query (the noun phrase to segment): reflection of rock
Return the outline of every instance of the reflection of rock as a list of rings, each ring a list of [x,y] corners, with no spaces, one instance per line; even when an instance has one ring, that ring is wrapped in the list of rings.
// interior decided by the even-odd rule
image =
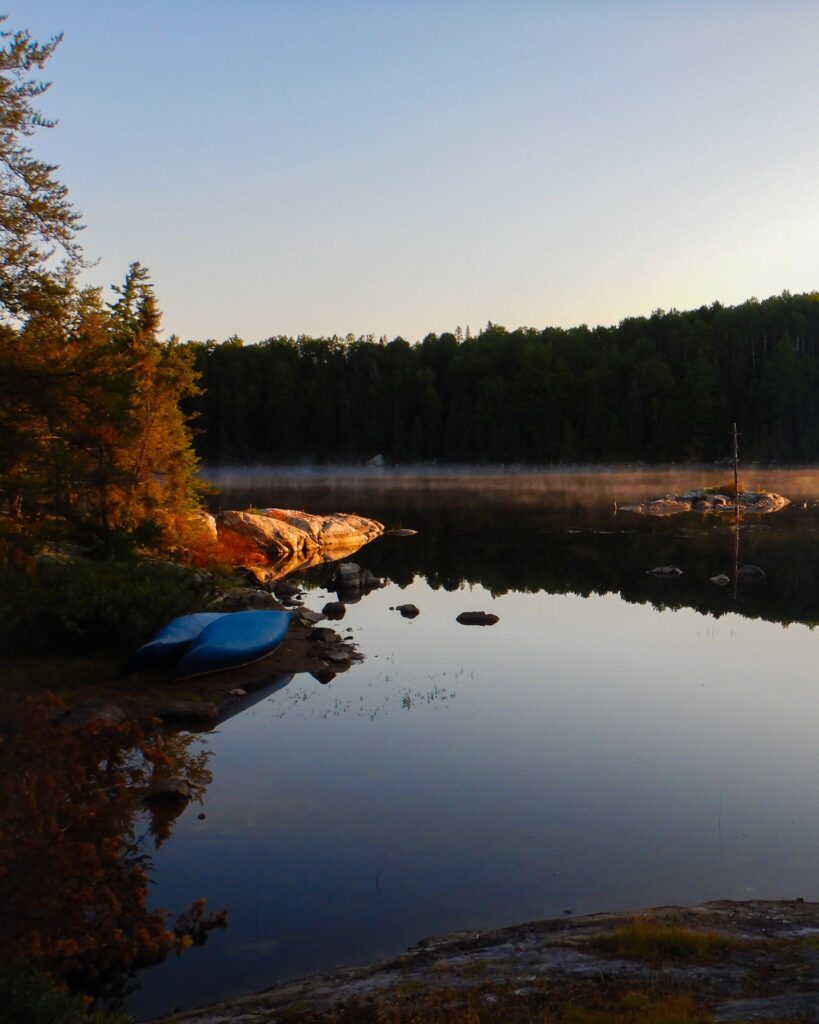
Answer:
[[[621,506],[620,511],[631,511],[641,514],[655,516],[668,516],[690,511],[728,513],[734,510],[733,497],[723,493],[717,493],[704,489],[695,489],[679,495],[667,495],[630,506]],[[738,501],[741,511],[748,513],[767,513],[779,511],[790,503],[789,499],[771,492],[742,491],[738,496]]]
[[[384,536],[404,537],[408,537],[417,535],[418,531],[413,529],[405,528],[394,528],[396,529],[385,530]]]
[[[159,804],[185,802],[191,798],[192,792],[190,784],[180,776],[169,776],[157,780],[153,783],[145,797],[146,802]]]
[[[337,592],[339,599],[347,603],[354,603],[368,593],[385,585],[383,580],[373,575],[369,570],[351,562],[343,562],[337,568],[330,585]]]
[[[675,566],[660,566],[648,571],[649,574],[659,577],[670,578],[682,575],[682,570]]]
[[[328,668],[328,669],[321,670],[311,673],[311,674],[317,681],[323,685],[327,684],[337,677],[335,672]]]
[[[176,725],[184,725],[211,728],[218,722],[218,710],[215,704],[197,701],[179,701],[170,702],[155,709],[154,714],[164,722]]]
[[[474,625],[491,625],[496,623],[500,620],[497,615],[480,611],[474,612],[464,612],[458,615],[456,621],[461,624]]]
[[[396,609],[403,617],[412,619],[420,614],[420,610],[413,604],[403,604],[395,607]]]
[[[312,642],[331,643],[339,640],[339,636],[332,628],[324,627],[316,627],[310,634],[309,638]]]
[[[742,581],[748,583],[757,582],[765,578],[765,572],[758,566],[749,564],[741,567],[738,571],[738,578]]]
[[[75,731],[89,726],[104,727],[118,724],[126,720],[126,714],[121,708],[109,702],[101,700],[88,700],[62,715],[56,720],[59,726],[70,731]]]
[[[715,576],[710,578],[713,583],[719,586],[725,586],[730,583],[730,579],[727,575],[723,574],[719,574]]]
[[[288,580],[283,580],[276,583],[272,590],[275,596],[282,600],[286,600],[294,597],[300,593],[301,589],[298,584]]]
[[[296,572],[301,572],[318,565],[345,559],[352,555],[368,542],[367,538],[352,538],[348,544],[338,544],[325,548],[315,548],[306,553],[285,555],[267,565],[261,566],[256,565],[245,567],[258,583],[269,583],[291,575]]]

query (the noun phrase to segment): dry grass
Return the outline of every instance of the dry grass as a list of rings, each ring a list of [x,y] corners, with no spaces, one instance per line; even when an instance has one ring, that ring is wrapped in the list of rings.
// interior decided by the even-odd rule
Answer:
[[[648,960],[654,962],[678,959],[704,961],[710,961],[729,952],[737,947],[737,940],[714,931],[701,932],[678,925],[665,925],[646,918],[638,917],[610,933],[592,940],[591,945],[600,952],[627,959]]]
[[[608,992],[588,987],[572,988],[556,992],[545,988],[517,989],[494,985],[478,991],[447,990],[404,996],[395,991],[364,1000],[351,1000],[329,1012],[311,1015],[295,1004],[279,1016],[281,1020],[301,1024],[395,1024],[712,1024],[712,1018],[693,995],[683,992],[640,989],[616,989]]]

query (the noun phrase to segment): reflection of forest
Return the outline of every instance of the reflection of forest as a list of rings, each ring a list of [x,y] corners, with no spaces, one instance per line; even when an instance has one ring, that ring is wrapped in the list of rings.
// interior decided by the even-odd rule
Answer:
[[[68,982],[75,990],[114,1002],[124,995],[137,968],[163,960],[171,951],[203,940],[208,929],[224,924],[224,917],[204,915],[204,901],[197,902],[170,927],[164,912],[148,909],[149,849],[167,839],[184,802],[146,808],[140,798],[157,778],[170,773],[185,776],[196,798],[210,782],[206,752],[193,750],[193,737],[183,734],[145,736],[137,724],[94,722],[72,732],[55,724],[48,704],[31,703],[21,709],[15,727],[0,747],[0,962],[24,961]]]
[[[407,586],[416,575],[425,578],[431,587],[453,590],[465,584],[480,584],[496,594],[514,591],[583,595],[617,593],[630,602],[650,603],[658,608],[692,608],[715,617],[728,612],[780,622],[819,622],[819,550],[815,541],[819,523],[817,511],[796,506],[768,517],[747,517],[740,529],[740,563],[763,567],[767,577],[759,583],[740,585],[735,600],[732,587],[719,588],[709,580],[718,573],[732,575],[734,560],[733,522],[692,514],[669,520],[649,520],[630,513],[614,513],[613,507],[563,509],[511,506],[486,500],[442,504],[432,509],[427,501],[367,505],[367,514],[419,529],[418,535],[407,539],[383,537],[358,552],[355,559],[378,575]],[[651,577],[646,571],[661,565],[677,565],[684,575],[670,580]],[[312,577],[326,583],[327,569],[314,571]]]

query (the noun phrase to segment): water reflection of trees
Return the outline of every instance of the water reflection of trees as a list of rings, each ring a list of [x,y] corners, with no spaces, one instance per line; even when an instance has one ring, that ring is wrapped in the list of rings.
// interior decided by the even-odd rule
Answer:
[[[147,908],[150,861],[138,830],[145,819],[157,845],[170,833],[174,814],[153,813],[146,820],[140,812],[140,797],[161,772],[183,773],[196,793],[210,782],[206,754],[190,750],[190,736],[146,737],[137,724],[92,723],[72,733],[55,725],[48,705],[30,703],[20,710],[0,749],[0,961],[25,961],[69,983],[72,988],[111,1001],[124,995],[135,971],[203,938],[210,928],[225,923],[222,915],[207,916],[202,900],[172,924],[164,911]]]
[[[736,600],[730,587],[722,589],[709,581],[717,573],[732,575],[734,556],[733,522],[695,516],[668,520],[648,520],[627,512],[615,515],[611,509],[507,509],[479,502],[471,510],[461,507],[416,508],[412,519],[390,507],[380,510],[383,516],[419,528],[418,536],[406,539],[385,537],[360,550],[355,559],[376,574],[404,586],[420,575],[435,589],[455,590],[466,584],[480,584],[497,595],[512,591],[588,595],[616,593],[629,602],[649,603],[660,609],[689,607],[716,617],[729,612],[772,621],[812,623],[819,621],[819,549],[815,542],[819,516],[798,506],[771,517],[748,518],[741,527],[741,562],[760,565],[767,574],[762,583],[740,586]],[[672,580],[659,580],[646,573],[656,565],[679,565],[684,575]],[[326,585],[330,573],[317,569],[317,578]]]

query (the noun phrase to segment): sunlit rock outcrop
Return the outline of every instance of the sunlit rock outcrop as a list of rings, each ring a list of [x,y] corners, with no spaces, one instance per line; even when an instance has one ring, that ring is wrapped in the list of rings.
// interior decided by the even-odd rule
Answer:
[[[220,514],[217,524],[220,535],[233,535],[256,546],[268,559],[266,579],[280,578],[287,573],[326,561],[344,558],[383,532],[385,526],[377,521],[353,514],[337,513],[324,516],[297,510],[270,508],[250,511],[227,511]]]

